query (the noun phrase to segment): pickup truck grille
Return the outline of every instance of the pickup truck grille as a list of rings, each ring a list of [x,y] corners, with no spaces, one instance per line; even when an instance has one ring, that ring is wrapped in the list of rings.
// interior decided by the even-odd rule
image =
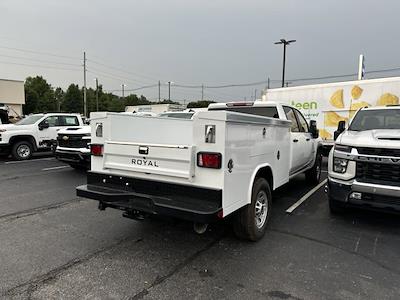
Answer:
[[[359,154],[371,155],[378,156],[386,156],[399,157],[400,159],[400,149],[394,149],[376,148],[358,147],[357,150]]]
[[[57,139],[59,147],[74,148],[86,148],[90,140],[86,139],[82,139],[82,137],[85,135],[58,135]]]
[[[396,186],[400,186],[400,165],[366,162],[357,162],[356,167],[356,179],[361,182],[380,184]]]

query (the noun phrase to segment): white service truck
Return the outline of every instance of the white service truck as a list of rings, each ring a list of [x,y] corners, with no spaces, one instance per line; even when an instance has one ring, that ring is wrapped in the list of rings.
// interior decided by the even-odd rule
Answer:
[[[353,207],[400,212],[400,106],[388,106],[384,107],[363,108],[359,110],[346,131],[344,121],[340,122],[337,132],[338,136],[334,148],[330,151],[328,166],[328,196],[331,213],[338,213],[349,207]]]
[[[34,152],[51,149],[57,137],[57,132],[61,129],[67,127],[82,126],[83,122],[81,116],[78,114],[54,113],[49,113],[45,114],[34,114],[27,117],[14,124],[6,124],[0,125],[0,153],[7,154],[11,153],[14,159],[19,160],[26,160],[30,158]]]
[[[279,104],[258,101],[253,103],[231,103],[210,105],[208,111],[196,113],[191,119],[156,117],[151,118],[107,112],[91,113],[92,136],[91,141],[91,170],[87,176],[87,184],[77,187],[77,195],[99,201],[99,209],[103,210],[108,207],[123,210],[125,217],[141,220],[147,215],[157,214],[172,216],[195,222],[195,229],[199,232],[205,230],[207,224],[234,214],[234,231],[239,237],[255,241],[263,236],[271,209],[271,192],[289,181],[292,177],[305,172],[308,180],[313,183],[320,181],[322,157],[319,148],[318,130],[314,121],[309,125],[297,109]]]
[[[395,105],[399,104],[400,92],[400,77],[393,77],[389,78],[371,79],[352,81],[300,86],[281,88],[267,89],[262,100],[271,101],[275,101],[288,104],[298,109],[303,113],[307,120],[315,120],[319,123],[320,136],[323,140],[324,152],[327,155],[334,142],[334,132],[338,125],[339,121],[349,122],[357,110],[363,107],[372,107],[386,105]]]
[[[57,141],[57,145],[55,155],[58,160],[68,164],[75,169],[84,170],[90,169],[90,161],[91,155],[90,150],[91,132],[91,128],[88,124],[84,126],[80,126],[70,127],[62,129],[58,132]]]

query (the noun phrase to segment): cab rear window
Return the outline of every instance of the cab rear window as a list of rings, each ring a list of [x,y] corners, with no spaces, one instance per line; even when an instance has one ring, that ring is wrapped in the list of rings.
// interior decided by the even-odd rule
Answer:
[[[274,118],[279,118],[278,112],[276,107],[270,106],[272,107],[255,106],[257,107],[251,106],[253,107],[239,106],[236,106],[232,107],[211,108],[208,110],[214,110],[212,111],[219,110],[223,110],[236,112],[262,116]]]

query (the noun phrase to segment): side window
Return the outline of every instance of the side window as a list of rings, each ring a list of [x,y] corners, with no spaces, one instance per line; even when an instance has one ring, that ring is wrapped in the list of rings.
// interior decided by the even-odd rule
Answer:
[[[60,124],[60,117],[56,116],[49,116],[51,117],[47,117],[46,120],[49,124],[49,128],[50,127],[62,126]]]
[[[62,121],[63,126],[78,126],[79,124],[77,117],[73,116],[64,116],[62,117],[63,121],[63,123]]]
[[[291,128],[291,132],[298,132],[300,131],[299,128],[295,114],[294,110],[292,108],[288,107],[285,106],[284,109],[286,116],[288,120],[292,121]]]
[[[300,132],[309,132],[309,129],[308,124],[303,115],[297,110],[295,110],[296,115],[299,122]]]

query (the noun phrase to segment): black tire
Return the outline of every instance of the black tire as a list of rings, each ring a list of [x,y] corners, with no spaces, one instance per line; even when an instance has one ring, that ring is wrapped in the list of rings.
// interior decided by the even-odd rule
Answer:
[[[12,155],[15,160],[27,160],[31,158],[33,152],[33,148],[32,144],[28,141],[21,141],[14,144],[13,144],[11,152]]]
[[[321,178],[322,162],[322,154],[320,150],[318,150],[317,153],[315,161],[313,167],[305,173],[307,182],[308,182],[311,184],[317,184],[319,183]]]
[[[344,211],[344,206],[339,203],[338,202],[333,200],[333,199],[329,197],[329,199],[328,197],[330,213],[334,215],[342,214]]]
[[[248,240],[253,241],[257,241],[262,238],[265,232],[269,218],[272,205],[272,197],[270,187],[268,182],[263,178],[257,178],[253,186],[252,192],[251,203],[240,209],[235,216],[233,223],[233,228],[235,233],[237,237]],[[256,204],[260,204],[263,200],[259,197],[265,197],[265,210],[258,221],[260,222],[257,226],[256,215]],[[263,205],[261,209],[262,211],[264,206]],[[256,201],[259,199],[261,202]]]

